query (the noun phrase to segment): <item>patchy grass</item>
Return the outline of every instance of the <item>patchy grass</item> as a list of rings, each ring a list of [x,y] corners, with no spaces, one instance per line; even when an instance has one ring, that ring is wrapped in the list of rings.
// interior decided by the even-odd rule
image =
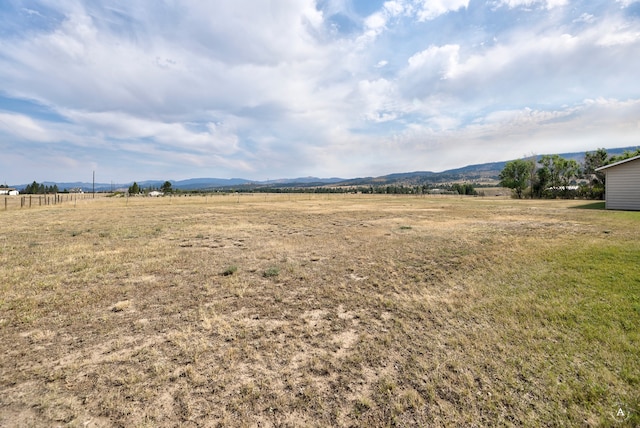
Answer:
[[[228,267],[221,273],[223,276],[227,276],[235,274],[237,272],[238,268],[236,265],[232,265]]]
[[[0,213],[6,232],[0,239],[0,426],[19,426],[504,426],[638,426],[640,409],[640,213],[572,209],[582,203],[569,201],[518,201],[505,199],[347,195],[223,195],[181,198],[106,198]],[[621,422],[614,417],[622,406],[628,419]]]
[[[280,269],[277,267],[268,267],[263,273],[263,275],[265,278],[274,277],[278,276],[280,273]]]

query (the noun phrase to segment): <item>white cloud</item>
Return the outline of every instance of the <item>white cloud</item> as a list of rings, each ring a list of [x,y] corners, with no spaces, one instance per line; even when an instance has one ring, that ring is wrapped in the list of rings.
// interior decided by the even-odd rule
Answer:
[[[402,74],[402,91],[407,97],[416,98],[414,97],[423,98],[440,90],[441,82],[447,79],[456,68],[459,60],[459,54],[460,46],[456,45],[445,45],[443,46],[432,46],[411,56],[407,61],[408,65]]]
[[[399,104],[395,85],[384,79],[380,79],[373,81],[363,81],[359,82],[357,90],[354,96],[357,97],[356,102],[363,115],[366,120],[379,123],[386,122],[397,119],[404,109]]]
[[[495,4],[506,6],[510,8],[523,7],[529,7],[537,5],[543,5],[547,9],[564,6],[568,4],[568,0],[497,0]]]
[[[212,99],[224,104],[252,100],[261,103],[261,97],[268,94],[274,80],[291,81],[295,76],[280,74],[292,70],[289,66],[310,66],[325,54],[311,33],[321,25],[322,17],[310,1],[302,2],[279,2],[275,5],[236,2],[222,7],[213,5],[170,9],[165,13],[176,13],[175,29],[167,34],[156,31],[153,12],[157,7],[150,7],[147,15],[137,16],[140,21],[127,32],[119,34],[105,28],[109,17],[107,11],[75,11],[67,16],[56,31],[20,41],[0,41],[0,47],[12,64],[19,64],[23,72],[2,76],[9,79],[8,86],[36,98],[44,98],[49,102],[103,109],[120,109],[124,106],[130,109],[167,108],[174,98],[189,100],[195,108],[209,107]],[[247,21],[238,21],[237,16],[243,16]],[[41,79],[46,74],[50,79]]]
[[[622,45],[635,44],[640,41],[640,31],[632,30],[624,30],[620,31],[614,32],[608,34],[604,34],[600,39],[597,44],[601,46],[610,47],[618,45]]]
[[[392,0],[390,1],[386,1],[383,6],[384,11],[391,17],[395,17],[400,15],[404,13],[407,9],[403,2],[398,0]]]
[[[469,0],[423,0],[417,13],[418,19],[422,21],[432,20],[441,15],[464,8],[468,8]]]
[[[54,141],[57,136],[48,131],[34,120],[28,116],[20,114],[8,113],[4,113],[0,112],[0,129],[7,134],[12,135],[22,140],[27,140],[39,142],[49,142]]]
[[[77,125],[89,130],[93,130],[100,133],[104,139],[131,140],[150,139],[164,147],[178,147],[183,150],[198,153],[214,153],[218,155],[230,155],[238,152],[238,137],[230,127],[224,124],[210,122],[206,124],[206,128],[198,131],[190,130],[188,124],[162,121],[156,121],[134,117],[123,113],[113,112],[90,113],[75,111],[65,111],[65,116]]]
[[[621,4],[623,7],[627,7],[634,3],[639,2],[640,0],[615,0],[616,2]]]
[[[579,18],[574,19],[573,21],[574,23],[579,22],[590,24],[594,23],[596,20],[595,16],[591,14],[587,13],[582,13]]]

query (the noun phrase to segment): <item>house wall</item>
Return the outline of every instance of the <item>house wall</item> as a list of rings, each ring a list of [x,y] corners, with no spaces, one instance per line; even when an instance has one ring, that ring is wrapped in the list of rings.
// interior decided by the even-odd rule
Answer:
[[[607,209],[636,210],[640,210],[640,159],[616,166],[606,170],[606,186],[605,193]]]

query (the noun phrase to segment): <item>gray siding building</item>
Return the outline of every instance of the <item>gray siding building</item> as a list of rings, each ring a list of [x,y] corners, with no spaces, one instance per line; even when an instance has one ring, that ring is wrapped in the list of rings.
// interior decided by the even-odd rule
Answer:
[[[606,174],[605,189],[606,209],[629,210],[640,210],[640,155],[632,158],[626,159],[597,169],[597,171],[604,171]]]

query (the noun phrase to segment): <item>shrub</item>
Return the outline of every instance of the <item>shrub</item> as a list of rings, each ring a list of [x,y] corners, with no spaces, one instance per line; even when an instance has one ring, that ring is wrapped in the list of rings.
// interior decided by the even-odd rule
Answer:
[[[238,268],[236,267],[238,266],[232,265],[228,267],[221,273],[224,276],[228,276],[232,275],[237,272]]]
[[[275,267],[270,267],[263,272],[263,276],[268,278],[269,277],[274,277],[278,276],[280,271],[279,268]]]

